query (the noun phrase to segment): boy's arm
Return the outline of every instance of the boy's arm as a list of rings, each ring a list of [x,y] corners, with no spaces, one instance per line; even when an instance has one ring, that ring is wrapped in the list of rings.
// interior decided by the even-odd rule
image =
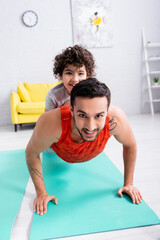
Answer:
[[[141,202],[142,198],[141,194],[137,188],[133,186],[133,178],[136,160],[136,156],[137,150],[136,142],[131,128],[128,122],[128,120],[124,112],[119,109],[115,107],[113,107],[109,113],[110,133],[112,135],[123,145],[123,150],[124,170],[124,185],[123,187],[119,189],[118,194],[121,198],[123,196],[122,194],[123,192],[128,194],[131,198],[133,203],[137,203],[138,204]]]
[[[35,187],[37,195],[37,197],[34,201],[34,211],[37,211],[37,214],[39,214],[43,215],[47,210],[47,203],[52,200],[57,204],[57,200],[54,196],[48,195],[46,191],[43,177],[42,168],[40,157],[40,153],[47,149],[52,143],[57,142],[61,135],[61,128],[60,109],[56,109],[46,113],[42,114],[37,123],[32,136],[27,146],[26,151],[26,159],[28,168]]]
[[[52,110],[56,108],[57,108],[55,101],[55,94],[53,93],[53,89],[55,88],[51,88],[48,92],[45,99],[45,112],[48,111]]]
[[[63,106],[70,105],[70,99],[69,99],[66,101],[65,102],[63,105]]]

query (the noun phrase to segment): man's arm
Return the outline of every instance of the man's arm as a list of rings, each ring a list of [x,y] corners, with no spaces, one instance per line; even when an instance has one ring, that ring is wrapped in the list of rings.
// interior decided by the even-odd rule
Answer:
[[[61,135],[61,126],[60,113],[60,109],[56,109],[43,114],[39,119],[37,123],[32,136],[28,144],[25,152],[26,154],[26,160],[29,171],[35,187],[37,195],[37,197],[34,201],[34,211],[41,215],[47,211],[47,203],[52,200],[57,204],[57,200],[58,199],[51,195],[47,194],[43,177],[42,168],[40,157],[40,153],[47,149],[52,143],[57,142]]]
[[[123,192],[128,194],[131,198],[133,203],[137,203],[138,204],[141,202],[142,198],[141,194],[137,188],[133,186],[133,178],[136,160],[136,158],[137,148],[135,139],[127,118],[123,111],[118,108],[114,107],[110,107],[112,108],[109,111],[109,120],[110,134],[114,136],[123,146],[123,150],[124,170],[124,185],[123,187],[119,189],[118,194],[121,198],[123,196],[122,194]]]

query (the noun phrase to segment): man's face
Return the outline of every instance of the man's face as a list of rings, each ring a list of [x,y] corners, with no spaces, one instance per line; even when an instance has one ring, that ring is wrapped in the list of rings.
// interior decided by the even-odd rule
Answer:
[[[74,85],[75,85],[81,81],[86,79],[87,78],[87,74],[86,69],[84,65],[82,67],[78,68],[75,66],[71,64],[69,65],[67,65],[63,71],[62,76],[60,76],[60,80],[62,80],[65,87],[69,95],[70,95],[72,89]]]
[[[71,112],[73,117],[76,129],[83,140],[89,142],[94,141],[103,128],[104,128],[108,111],[107,108],[107,98],[105,97],[96,97],[92,99],[88,98],[80,97],[76,97],[75,102],[74,109],[71,108]]]

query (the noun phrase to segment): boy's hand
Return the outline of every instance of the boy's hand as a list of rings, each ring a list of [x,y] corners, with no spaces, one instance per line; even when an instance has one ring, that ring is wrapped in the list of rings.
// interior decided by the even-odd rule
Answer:
[[[58,202],[58,199],[55,197],[51,195],[45,194],[41,195],[43,194],[39,195],[38,195],[34,201],[34,206],[33,211],[36,212],[38,212],[36,213],[42,215],[47,212],[47,205],[49,201],[54,201],[54,202],[57,206]]]
[[[127,185],[123,187],[118,190],[118,195],[121,197],[123,197],[123,194],[121,193],[125,193],[127,194],[131,197],[132,201],[132,202],[137,204],[141,203],[142,199],[142,196],[140,192],[137,188],[132,185]]]
[[[70,99],[66,101],[63,105],[63,106],[70,105]]]

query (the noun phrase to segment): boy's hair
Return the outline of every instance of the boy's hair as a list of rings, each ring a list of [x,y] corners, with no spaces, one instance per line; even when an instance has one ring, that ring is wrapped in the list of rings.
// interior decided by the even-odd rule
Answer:
[[[75,102],[75,98],[78,97],[86,97],[91,98],[98,97],[102,97],[106,96],[108,101],[108,103],[107,107],[109,107],[111,98],[111,93],[109,89],[104,83],[100,82],[95,78],[89,78],[87,79],[82,81],[76,84],[73,88],[71,92],[71,104],[72,108],[74,108]]]
[[[72,64],[77,67],[81,67],[84,65],[86,68],[87,76],[91,76],[89,77],[95,76],[95,71],[94,73],[95,65],[95,61],[93,56],[91,52],[90,52],[85,48],[79,45],[74,45],[76,46],[66,48],[66,49],[62,51],[62,53],[56,56],[54,61],[54,65],[53,72],[56,78],[57,78],[60,76],[62,76],[64,68],[68,66],[70,64]]]

